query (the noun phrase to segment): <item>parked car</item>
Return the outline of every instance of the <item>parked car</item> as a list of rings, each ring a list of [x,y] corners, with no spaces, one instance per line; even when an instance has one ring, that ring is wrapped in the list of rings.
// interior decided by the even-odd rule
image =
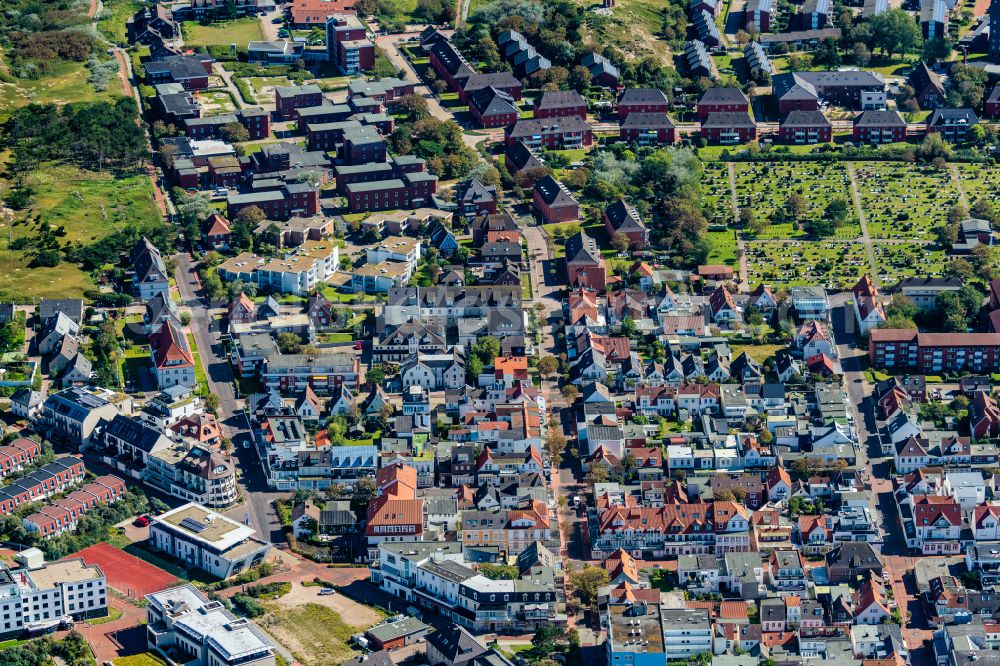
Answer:
[[[134,524],[139,527],[147,527],[151,522],[149,517],[145,515],[139,517],[135,520]]]

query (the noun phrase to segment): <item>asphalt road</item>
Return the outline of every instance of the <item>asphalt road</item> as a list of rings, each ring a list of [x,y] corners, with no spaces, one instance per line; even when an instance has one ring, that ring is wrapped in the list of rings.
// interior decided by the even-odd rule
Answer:
[[[270,502],[284,494],[269,491],[254,447],[245,448],[244,443],[250,440],[249,426],[241,401],[237,399],[233,375],[213,315],[221,311],[210,307],[203,297],[192,259],[190,255],[184,253],[176,255],[177,266],[175,276],[184,305],[191,310],[190,331],[193,335],[207,375],[210,391],[219,397],[220,404],[218,416],[225,435],[233,441],[245,504],[225,513],[242,522],[248,519],[261,537],[277,544],[286,540]]]

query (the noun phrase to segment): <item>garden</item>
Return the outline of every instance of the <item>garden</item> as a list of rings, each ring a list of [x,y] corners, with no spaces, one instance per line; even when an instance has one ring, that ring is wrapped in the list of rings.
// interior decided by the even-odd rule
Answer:
[[[947,212],[959,201],[959,193],[955,187],[949,170],[903,163],[872,162],[855,164],[856,182],[866,216],[870,236],[874,239],[915,240],[935,240],[935,229],[946,224]]]
[[[227,46],[234,43],[243,48],[251,41],[259,41],[264,39],[259,19],[255,17],[249,17],[203,24],[195,22],[184,22],[181,27],[184,41],[186,47],[221,45]]]
[[[938,245],[927,243],[903,242],[894,243],[873,243],[875,260],[883,288],[895,285],[900,279],[910,277],[942,277],[947,264],[944,251]]]

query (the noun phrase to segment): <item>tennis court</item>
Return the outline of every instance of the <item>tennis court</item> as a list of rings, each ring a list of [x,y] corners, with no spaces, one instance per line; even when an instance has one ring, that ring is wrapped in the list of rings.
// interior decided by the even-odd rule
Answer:
[[[104,573],[109,587],[131,598],[139,599],[148,594],[168,588],[177,582],[177,578],[164,570],[106,543],[99,543],[79,551],[70,557],[82,557],[85,563],[98,565]]]

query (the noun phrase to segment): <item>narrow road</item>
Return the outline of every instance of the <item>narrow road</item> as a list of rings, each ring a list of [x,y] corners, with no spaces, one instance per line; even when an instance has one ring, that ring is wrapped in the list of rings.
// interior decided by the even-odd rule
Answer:
[[[177,263],[175,277],[183,303],[191,312],[190,332],[193,336],[206,373],[210,392],[218,396],[220,403],[218,418],[225,434],[234,443],[234,453],[239,463],[240,481],[244,495],[245,504],[227,513],[232,517],[241,521],[249,514],[250,524],[258,531],[258,535],[277,544],[285,540],[271,503],[274,499],[285,495],[269,491],[254,448],[244,448],[244,443],[250,441],[249,425],[241,404],[236,395],[234,379],[224,347],[219,335],[217,320],[213,318],[220,310],[211,308],[202,295],[201,285],[190,255],[185,253],[174,255]]]
[[[846,164],[850,182],[851,193],[854,203],[862,232],[862,240],[865,246],[865,250],[869,261],[871,278],[876,287],[880,287],[880,282],[873,250],[873,245],[867,224],[867,218],[861,202],[860,192],[858,187],[854,164],[848,161]]]
[[[958,172],[957,165],[952,163],[948,165],[952,180],[956,189],[959,194],[961,204],[968,210],[970,207],[970,203],[962,186],[960,176]]]
[[[739,270],[740,280],[739,287],[741,292],[749,293],[750,289],[749,280],[748,259],[747,261],[745,242],[741,229],[736,232],[737,246],[739,257]],[[727,162],[728,176],[730,188],[732,210],[734,226],[739,223],[739,208],[736,194],[735,167],[733,162]]]
[[[454,120],[453,114],[443,107],[427,85],[423,84],[413,65],[403,54],[400,48],[400,42],[419,37],[420,32],[414,33],[405,33],[381,36],[376,38],[376,43],[383,51],[393,66],[407,73],[406,78],[419,83],[415,88],[415,93],[425,98],[432,116],[442,121]]]

